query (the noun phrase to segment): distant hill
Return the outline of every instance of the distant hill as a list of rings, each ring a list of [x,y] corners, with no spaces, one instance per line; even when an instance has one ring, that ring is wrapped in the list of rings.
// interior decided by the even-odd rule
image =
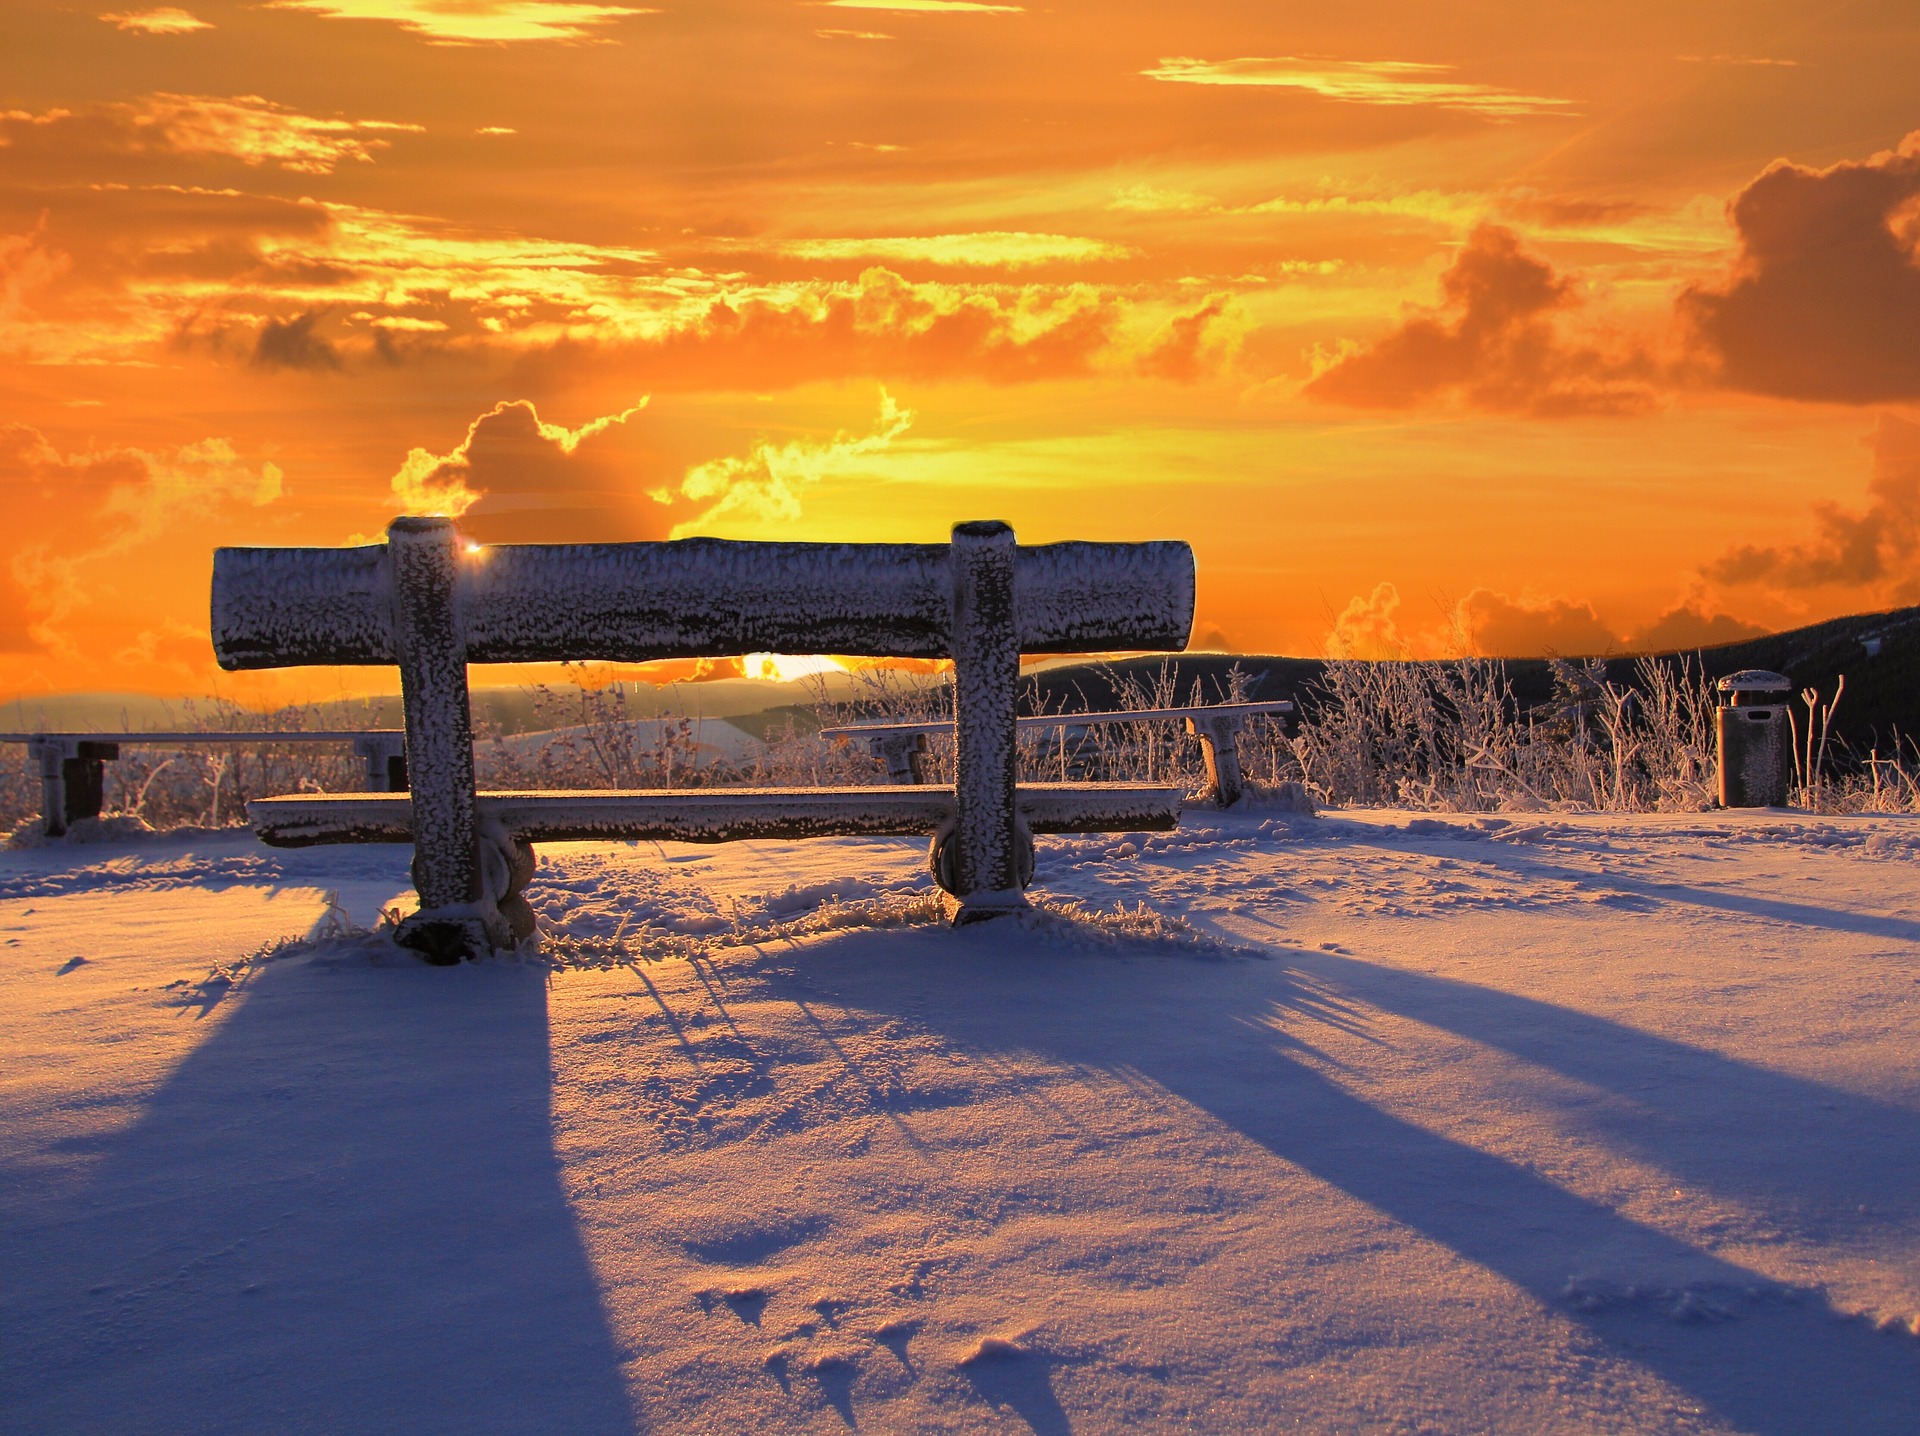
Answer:
[[[646,720],[668,714],[745,720],[746,731],[757,731],[762,715],[803,709],[821,697],[849,697],[856,680],[844,675],[826,675],[823,682],[729,679],[661,686],[627,683],[627,716]],[[127,731],[192,727],[189,700],[116,693],[76,693],[21,698],[0,706],[0,731]],[[579,722],[581,717],[563,701],[544,710],[527,686],[474,687],[471,697],[476,727],[507,735],[546,730]],[[402,727],[400,698],[393,695],[315,702],[311,727]],[[192,706],[202,717],[211,712],[211,702],[200,700]],[[485,669],[474,669],[475,677],[484,677]],[[558,695],[572,691],[556,687]]]
[[[1793,680],[1795,692],[1812,686],[1827,700],[1844,674],[1847,686],[1833,726],[1836,739],[1863,753],[1876,746],[1889,752],[1895,733],[1920,739],[1920,606],[1848,617],[1728,645],[1655,656],[1662,664],[1690,663],[1713,679],[1750,667],[1778,672]],[[1077,663],[1049,667],[1030,674],[1049,708],[1109,708],[1116,702],[1109,671],[1150,685],[1168,663],[1180,701],[1186,701],[1197,679],[1210,700],[1227,691],[1227,674],[1236,664],[1249,676],[1249,699],[1292,699],[1310,713],[1326,666],[1324,660],[1262,655],[1189,654],[1127,659],[1108,665]],[[1554,694],[1551,670],[1545,659],[1502,660],[1517,700],[1526,707],[1545,702]],[[1605,659],[1610,681],[1630,684],[1639,658],[1611,656]]]

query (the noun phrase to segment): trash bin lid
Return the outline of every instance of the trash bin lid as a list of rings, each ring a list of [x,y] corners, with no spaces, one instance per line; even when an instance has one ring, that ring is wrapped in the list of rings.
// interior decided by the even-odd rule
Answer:
[[[1792,680],[1782,674],[1764,670],[1750,669],[1736,672],[1722,677],[1717,682],[1717,690],[1723,693],[1750,692],[1786,692],[1792,688]]]

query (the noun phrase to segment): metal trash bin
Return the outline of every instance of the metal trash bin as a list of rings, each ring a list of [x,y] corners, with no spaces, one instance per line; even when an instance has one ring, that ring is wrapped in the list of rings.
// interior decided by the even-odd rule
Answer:
[[[1719,702],[1716,713],[1720,806],[1727,808],[1777,807],[1787,805],[1793,778],[1793,737],[1789,704],[1792,681],[1780,674],[1762,670],[1743,670],[1718,679]]]

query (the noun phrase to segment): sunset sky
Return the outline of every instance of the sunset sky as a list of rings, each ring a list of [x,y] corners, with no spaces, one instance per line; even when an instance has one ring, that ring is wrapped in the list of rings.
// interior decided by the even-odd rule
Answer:
[[[211,550],[219,544],[339,544],[375,538],[397,512],[454,512],[484,542],[730,537],[936,541],[959,519],[1004,517],[1025,540],[1187,538],[1201,564],[1196,647],[1305,654],[1588,652],[1718,641],[1920,597],[1920,15],[1912,0],[1476,0],[967,2],[960,0],[182,0],[5,0],[0,41],[0,698],[86,689],[295,697],[321,675],[216,675],[205,626]]]

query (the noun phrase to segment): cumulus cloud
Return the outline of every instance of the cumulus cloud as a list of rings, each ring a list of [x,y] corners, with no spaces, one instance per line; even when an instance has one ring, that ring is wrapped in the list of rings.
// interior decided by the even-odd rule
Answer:
[[[1920,602],[1920,423],[1884,414],[1867,440],[1875,459],[1865,507],[1853,511],[1831,502],[1818,503],[1812,513],[1812,534],[1796,544],[1736,547],[1708,566],[1709,576],[1725,583],[1797,590],[1828,586],[1875,590],[1900,603]]]
[[[1402,625],[1400,594],[1393,583],[1380,583],[1366,596],[1353,598],[1335,620],[1323,646],[1328,656],[1336,659],[1399,660],[1435,654],[1465,654],[1490,658],[1584,657],[1634,653],[1662,653],[1707,647],[1759,636],[1767,630],[1724,613],[1713,612],[1699,595],[1684,599],[1641,628],[1621,632],[1601,618],[1591,603],[1562,596],[1510,595],[1485,587],[1475,587],[1444,616],[1436,631],[1411,632]]]
[[[1612,353],[1564,333],[1559,318],[1578,303],[1572,282],[1555,274],[1549,263],[1526,252],[1512,230],[1482,223],[1440,280],[1445,303],[1439,312],[1412,317],[1375,344],[1343,354],[1321,370],[1304,388],[1311,397],[1362,407],[1401,408],[1452,396],[1477,409],[1545,416],[1638,413],[1654,406],[1656,366],[1640,351]]]
[[[68,645],[62,629],[68,617],[90,601],[83,570],[224,508],[271,505],[282,496],[282,472],[270,462],[256,466],[243,461],[229,442],[216,438],[166,451],[119,447],[64,453],[31,426],[0,424],[0,490],[7,498],[7,524],[0,536],[0,652],[63,651]]]
[[[37,113],[22,110],[0,111],[0,147],[65,165],[87,155],[235,159],[248,166],[272,165],[296,173],[329,174],[342,162],[371,162],[376,152],[391,146],[390,135],[422,132],[416,124],[311,116],[253,95],[224,97],[155,93],[137,101],[97,104],[71,110],[59,108]]]
[[[1327,656],[1334,659],[1375,660],[1401,660],[1411,656],[1412,646],[1400,627],[1398,617],[1401,599],[1397,586],[1389,582],[1376,584],[1370,595],[1353,597],[1337,617],[1323,644]]]
[[[876,421],[868,432],[756,442],[743,452],[676,468],[620,439],[620,431],[649,404],[647,400],[571,429],[543,420],[531,401],[503,401],[471,422],[461,442],[444,454],[413,448],[389,484],[401,511],[459,517],[463,533],[483,543],[661,539],[708,531],[734,520],[789,521],[800,518],[802,495],[815,483],[885,451],[910,425],[914,416],[881,390]]]
[[[1920,130],[1893,150],[1819,170],[1781,161],[1770,167],[1736,197],[1729,209],[1742,243],[1737,267],[1724,287],[1693,286],[1682,295],[1679,305],[1730,387],[1796,399],[1864,403],[1920,397]]]
[[[503,401],[472,422],[460,443],[444,455],[413,448],[389,484],[403,512],[461,517],[463,530],[481,542],[575,542],[606,537],[637,539],[662,537],[667,526],[666,512],[652,512],[665,501],[649,498],[612,448],[600,442],[647,406],[647,398],[573,429],[543,421],[531,401]]]
[[[1210,86],[1261,87],[1299,90],[1337,101],[1386,106],[1427,106],[1463,111],[1498,120],[1572,112],[1572,101],[1525,94],[1498,87],[1443,78],[1455,71],[1452,65],[1403,61],[1348,61],[1280,56],[1209,61],[1190,57],[1167,57],[1142,74],[1159,81]]]
[[[1710,612],[1700,600],[1687,600],[1669,609],[1648,625],[1632,634],[1622,645],[1630,651],[1660,653],[1719,646],[1762,636],[1771,630],[1724,613]]]
[[[97,18],[122,30],[155,35],[179,35],[215,28],[211,23],[200,19],[187,11],[176,7],[160,7],[149,10],[102,14]]]
[[[1526,657],[1547,654],[1584,656],[1609,653],[1619,647],[1619,640],[1588,604],[1561,598],[1516,600],[1487,588],[1476,588],[1459,601],[1454,619],[1471,652],[1485,657]]]
[[[1620,632],[1602,619],[1589,602],[1560,597],[1511,596],[1484,588],[1473,589],[1458,604],[1451,619],[1469,652],[1484,657],[1599,656],[1621,653],[1661,653],[1715,646],[1759,636],[1768,630],[1724,613],[1710,611],[1697,596],[1679,602],[1642,627]]]
[[[270,0],[269,8],[303,11],[329,19],[389,21],[433,44],[452,45],[527,42],[569,42],[594,39],[600,30],[622,19],[660,13],[656,8],[592,3],[584,0],[399,0]]]

